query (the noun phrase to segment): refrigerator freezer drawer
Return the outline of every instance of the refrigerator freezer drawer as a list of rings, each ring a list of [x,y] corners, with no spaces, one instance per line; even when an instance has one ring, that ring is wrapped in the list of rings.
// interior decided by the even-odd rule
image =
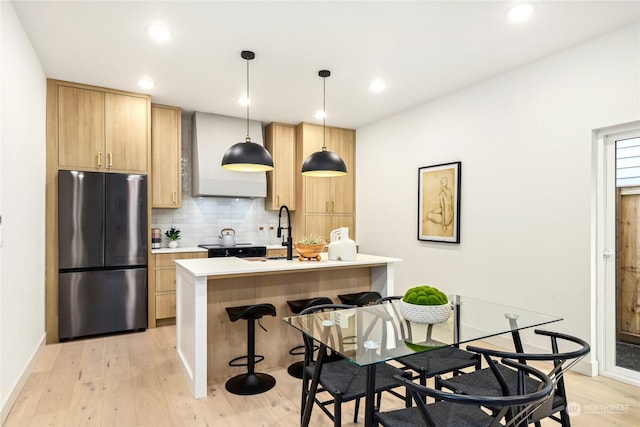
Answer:
[[[62,339],[147,328],[147,268],[130,269],[59,273],[59,338]]]

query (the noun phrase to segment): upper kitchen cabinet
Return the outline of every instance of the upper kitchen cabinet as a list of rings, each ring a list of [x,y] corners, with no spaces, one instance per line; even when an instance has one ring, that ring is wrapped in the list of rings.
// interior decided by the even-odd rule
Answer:
[[[272,156],[274,163],[274,169],[267,172],[267,196],[265,200],[265,210],[279,210],[282,205],[286,205],[292,211],[296,209],[296,194],[295,190],[296,186],[296,131],[295,126],[281,123],[272,123],[266,127],[266,133],[265,146]]]
[[[335,152],[344,160],[347,168],[347,175],[340,177],[308,177],[301,175],[302,164],[309,155],[322,149],[325,130],[322,126],[305,123],[301,123],[296,128],[296,167],[295,171],[297,191],[298,208],[295,215],[294,240],[302,236],[319,235],[327,240],[332,229],[344,226],[350,227],[350,237],[355,238],[355,131],[350,129],[326,127],[326,146],[328,150]]]
[[[349,237],[353,239],[355,236],[355,215],[351,214],[338,214],[334,215],[316,214],[307,214],[305,217],[305,221],[304,225],[306,235],[318,236],[324,239],[326,243],[330,243],[330,239],[331,231],[343,227],[347,227],[349,230]]]
[[[96,156],[104,150],[105,133],[104,92],[65,86],[58,86],[58,109],[59,167],[95,168],[104,161]]]
[[[181,132],[181,108],[152,104],[151,109],[152,170],[151,174],[152,180],[152,208],[180,208],[182,197],[181,153],[182,149]]]
[[[326,145],[328,150],[337,153],[344,161],[347,167],[347,175],[340,177],[325,178],[315,177],[305,177],[301,176],[304,196],[304,209],[306,213],[353,214],[355,210],[355,131],[350,129],[326,127]],[[298,146],[302,148],[302,155],[300,163],[300,169],[303,161],[310,155],[322,149],[324,134],[323,127],[305,123],[298,125],[299,139]]]
[[[71,83],[49,80],[48,109],[54,108],[55,113],[50,115],[49,124],[57,127],[58,167],[64,169],[78,169],[90,171],[102,171],[148,173],[150,146],[150,96],[124,92]]]

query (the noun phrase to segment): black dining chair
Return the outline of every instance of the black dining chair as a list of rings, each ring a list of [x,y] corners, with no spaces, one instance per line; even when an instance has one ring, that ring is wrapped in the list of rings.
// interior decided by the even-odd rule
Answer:
[[[316,405],[334,422],[334,426],[341,426],[342,420],[342,403],[355,400],[354,417],[354,424],[357,420],[360,399],[365,397],[367,368],[353,363],[327,350],[322,356],[318,381],[318,388],[312,404]],[[401,386],[394,379],[394,375],[411,377],[403,371],[382,362],[376,367],[375,390],[379,407],[382,392],[387,391],[404,400],[406,404],[410,403],[407,396],[392,391]],[[314,352],[314,339],[303,333],[303,338],[305,345],[305,369],[303,373],[301,415],[303,412],[310,393],[311,381],[318,361],[320,357],[319,352]],[[299,315],[305,315],[317,312],[333,311],[354,308],[354,306],[341,304],[327,304],[311,307],[302,311]],[[344,348],[344,341],[339,337],[332,346],[337,348],[343,354],[352,351]],[[315,319],[317,323],[314,327],[321,333],[323,327],[320,319]],[[333,413],[327,408],[333,404]]]
[[[427,380],[437,375],[441,375],[449,373],[456,375],[460,373],[463,369],[470,368],[477,370],[481,368],[481,356],[477,353],[470,352],[459,348],[455,346],[443,343],[441,348],[401,357],[394,359],[406,369],[410,370],[416,373],[412,379],[418,379],[421,385],[426,386]],[[393,323],[394,329],[397,336],[395,341],[402,340],[407,340],[413,342],[413,336],[410,322],[401,320]],[[390,296],[379,299],[375,304],[387,304],[401,299],[401,296]],[[393,304],[389,304],[390,309],[395,312],[394,319],[402,319],[397,305]]]
[[[564,427],[570,427],[570,418],[567,408],[568,403],[563,375],[590,352],[590,346],[584,340],[562,333],[536,329],[535,333],[539,335],[548,336],[551,342],[551,353],[519,353],[468,346],[467,350],[482,354],[486,361],[491,365],[492,357],[503,358],[505,357],[518,360],[522,363],[533,361],[552,362],[552,367],[547,374],[551,379],[554,385],[553,398],[530,415],[527,421],[530,424],[534,423],[539,427],[541,419],[550,418],[559,423]],[[487,368],[448,379],[443,379],[436,376],[436,383],[437,387],[445,388],[461,394],[482,394],[495,395],[500,394],[501,386],[491,371]],[[518,380],[514,372],[502,368],[503,375],[508,385],[513,386]],[[526,382],[527,391],[535,389],[540,384],[534,379],[528,378]],[[565,347],[572,346],[575,350],[559,352],[559,346]]]
[[[553,384],[550,378],[535,368],[504,358],[500,363],[493,366],[504,366],[508,369],[517,372],[518,381],[515,390],[505,385],[501,394],[497,396],[479,395],[462,395],[426,387],[401,376],[395,376],[396,381],[407,388],[416,405],[408,408],[386,412],[378,412],[375,419],[384,427],[410,427],[417,426],[440,427],[475,427],[520,426],[528,417],[531,412],[548,400],[553,390]],[[539,385],[537,389],[525,392],[524,387],[525,375],[536,379]],[[502,382],[502,369],[492,369],[497,381]],[[491,414],[482,410],[486,406],[500,409]],[[427,404],[426,396],[434,398],[436,402]]]

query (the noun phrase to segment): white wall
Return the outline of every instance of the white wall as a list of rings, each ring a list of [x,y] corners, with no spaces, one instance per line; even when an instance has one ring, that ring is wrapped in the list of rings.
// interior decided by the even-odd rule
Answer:
[[[0,49],[1,89],[0,144],[0,202],[4,244],[0,251],[0,401],[3,421],[7,414],[33,357],[44,342],[45,332],[44,306],[45,296],[45,164],[46,78],[38,59],[16,15],[11,2],[1,1],[0,6],[1,32]]]
[[[635,120],[640,117],[640,25],[633,25],[395,116],[357,130],[357,237],[362,252],[400,257],[404,261],[397,266],[396,285],[399,293],[416,284],[436,285],[447,292],[492,299],[534,310],[564,315],[565,320],[551,327],[589,340],[594,302],[591,298],[591,260],[592,129]],[[462,161],[461,244],[418,242],[417,237],[417,192],[419,167],[455,161]]]

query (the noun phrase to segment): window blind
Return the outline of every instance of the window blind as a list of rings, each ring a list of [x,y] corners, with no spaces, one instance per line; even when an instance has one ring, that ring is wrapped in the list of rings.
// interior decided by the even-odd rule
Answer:
[[[621,140],[616,141],[616,187],[623,187],[640,186],[640,137]]]

